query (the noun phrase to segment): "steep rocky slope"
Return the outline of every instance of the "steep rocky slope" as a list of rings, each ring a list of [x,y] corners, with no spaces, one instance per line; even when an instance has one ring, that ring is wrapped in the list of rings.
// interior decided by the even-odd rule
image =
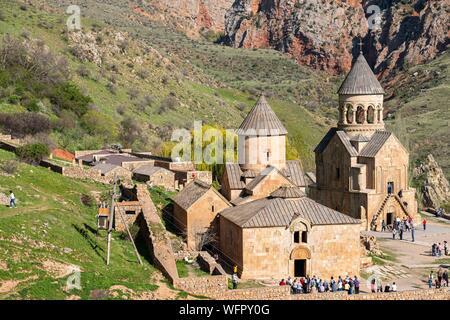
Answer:
[[[349,69],[351,65],[352,55],[358,49],[356,45],[360,37],[364,42],[363,50],[374,65],[377,73],[388,74],[406,64],[422,63],[428,61],[447,48],[449,43],[447,29],[449,18],[449,0],[429,1],[399,1],[371,0],[366,1],[348,0],[279,0],[236,0],[226,15],[224,41],[234,47],[273,48],[291,54],[299,63],[308,65],[334,73],[340,73]],[[377,5],[380,10],[381,23],[379,28],[368,28],[373,21],[372,5]]]

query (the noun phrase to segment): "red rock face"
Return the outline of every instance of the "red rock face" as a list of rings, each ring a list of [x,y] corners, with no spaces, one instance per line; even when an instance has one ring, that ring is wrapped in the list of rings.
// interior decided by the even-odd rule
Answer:
[[[357,46],[359,39],[363,37],[365,55],[381,76],[389,76],[406,63],[411,64],[422,63],[434,58],[438,53],[447,49],[449,44],[448,33],[449,18],[445,11],[450,5],[450,0],[429,1],[417,0],[410,4],[402,4],[401,2],[387,3],[381,0],[237,0],[225,15],[225,26],[226,42],[234,47],[257,48],[273,48],[289,54],[300,63],[335,74],[348,71],[353,57],[360,50]],[[373,13],[367,9],[374,4],[380,8],[381,19],[380,29],[369,29],[368,21]]]

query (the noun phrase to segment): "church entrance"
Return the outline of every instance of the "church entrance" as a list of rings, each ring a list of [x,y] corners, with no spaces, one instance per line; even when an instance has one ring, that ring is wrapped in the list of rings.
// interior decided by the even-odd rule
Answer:
[[[391,213],[387,213],[386,220],[386,224],[388,225],[392,225],[394,222],[394,214],[390,212]]]
[[[297,277],[306,277],[306,260],[304,259],[296,259],[298,260],[294,260],[294,276]]]

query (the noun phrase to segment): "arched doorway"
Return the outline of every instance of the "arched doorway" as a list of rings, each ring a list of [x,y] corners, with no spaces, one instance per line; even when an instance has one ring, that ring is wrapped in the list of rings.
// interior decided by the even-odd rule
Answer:
[[[292,251],[290,255],[291,267],[292,272],[290,273],[293,274],[295,278],[296,277],[305,277],[308,273],[309,266],[311,257],[311,254],[310,249],[304,246],[296,246]]]

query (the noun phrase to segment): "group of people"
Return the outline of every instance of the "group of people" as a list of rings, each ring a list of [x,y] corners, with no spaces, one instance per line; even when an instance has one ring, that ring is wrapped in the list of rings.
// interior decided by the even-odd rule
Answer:
[[[432,256],[440,256],[445,255],[445,256],[449,255],[448,252],[448,246],[447,241],[444,241],[442,245],[439,241],[439,243],[433,243],[432,247],[431,248],[431,252]]]
[[[360,281],[357,276],[351,277],[347,276],[343,279],[340,275],[337,280],[332,277],[329,281],[318,278],[314,275],[312,278],[308,276],[299,278],[300,279],[288,277],[287,280],[283,279],[279,282],[280,287],[281,286],[289,285],[293,294],[312,293],[316,293],[346,291],[350,294],[359,294],[360,290]]]
[[[436,289],[443,287],[448,287],[448,281],[449,283],[448,276],[448,271],[447,269],[439,268],[436,278],[433,271],[431,271],[428,277],[428,285],[430,289],[433,288],[433,284],[434,285]]]
[[[383,291],[383,286],[381,280],[382,279],[377,278],[376,280],[375,278],[371,280],[370,287],[372,293],[381,292],[396,292],[397,290],[397,286],[395,282],[392,283],[392,285],[388,283],[384,288],[384,290]]]
[[[414,242],[415,240],[415,229],[412,218],[410,217],[406,218],[406,217],[402,220],[398,217],[397,216],[396,220],[393,225],[392,232],[392,238],[395,240],[397,237],[401,240],[403,240],[404,234],[406,232],[410,232],[411,234],[411,241]],[[385,221],[383,219],[382,224],[382,231],[385,231],[387,226],[386,225]],[[425,226],[426,222],[424,225],[424,229],[425,231]]]

